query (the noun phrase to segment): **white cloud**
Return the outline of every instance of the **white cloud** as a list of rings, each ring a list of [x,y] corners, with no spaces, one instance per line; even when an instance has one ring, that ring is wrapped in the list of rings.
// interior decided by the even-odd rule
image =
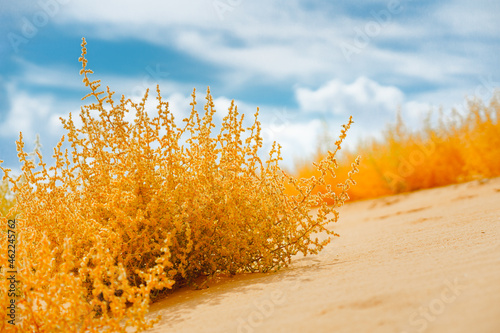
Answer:
[[[40,136],[40,141],[42,145],[42,154],[46,157],[45,161],[50,165],[49,156],[53,155],[53,149],[59,141],[64,132],[59,116],[63,116],[70,106],[66,101],[56,100],[52,95],[34,95],[21,90],[16,89],[13,85],[8,85],[8,92],[10,99],[10,108],[7,113],[4,121],[0,123],[0,136],[2,144],[1,148],[5,156],[1,156],[0,159],[5,160],[3,167],[7,167],[12,169],[14,174],[19,175],[21,170],[18,158],[16,156],[16,142],[19,138],[19,133],[22,132],[25,152],[32,152],[34,148],[34,142],[38,133]]]
[[[444,2],[432,16],[435,20],[441,24],[443,32],[453,32],[453,34],[465,37],[472,37],[480,35],[492,38],[497,37],[500,30],[500,22],[497,17],[500,11],[500,5],[497,1],[485,0],[471,2],[466,0],[456,0],[452,1]]]
[[[127,33],[139,25],[148,24],[152,26],[169,26],[180,24],[203,26],[206,21],[217,19],[216,13],[212,5],[212,1],[198,0],[179,1],[177,2],[170,1],[144,0],[139,3],[134,0],[112,0],[106,1],[90,0],[85,2],[77,1],[72,1],[63,6],[64,15],[56,17],[58,21],[67,23],[72,20],[77,20],[81,22],[100,24],[104,23],[111,28],[119,24],[125,24],[128,26]]]
[[[404,100],[404,95],[398,88],[391,86],[383,86],[376,82],[365,77],[361,77],[350,84],[346,84],[339,80],[333,80],[328,82],[316,90],[312,90],[308,88],[297,88],[295,92],[296,98],[301,110],[339,115],[360,114],[377,111],[390,112],[394,111]]]
[[[367,46],[354,56],[355,66],[351,66],[343,57],[340,47],[342,43],[353,43],[356,28],[362,29],[369,20],[374,21],[374,17],[368,16],[364,18],[347,14],[346,8],[355,9],[349,5],[325,3],[310,7],[299,1],[271,3],[263,1],[235,1],[189,0],[180,2],[147,0],[140,2],[130,0],[122,1],[115,0],[109,1],[90,0],[83,2],[61,1],[60,9],[52,19],[55,23],[65,25],[80,23],[85,24],[87,37],[93,36],[113,40],[128,38],[138,39],[183,52],[200,60],[226,68],[234,75],[221,74],[228,86],[236,84],[242,86],[252,80],[300,82],[304,84],[319,84],[328,77],[336,77],[345,81],[352,80],[363,75],[376,80],[389,73],[399,77],[437,81],[444,84],[449,82],[451,75],[474,72],[481,66],[476,59],[465,59],[466,55],[457,54],[453,47],[459,37],[478,33],[493,37],[495,32],[500,28],[490,1],[480,1],[470,3],[460,0],[429,4],[430,13],[420,9],[410,16],[411,5],[404,4],[402,12],[392,15],[388,23],[383,25],[379,34],[370,38]],[[377,11],[387,10],[387,3],[383,1],[369,1],[369,6]],[[413,45],[408,52],[397,47],[400,43]],[[475,41],[463,42],[462,50]],[[225,4],[222,11],[218,3]]]
[[[101,89],[105,91],[108,85],[111,90],[116,92],[114,98],[119,99],[123,93],[126,98],[130,98],[143,97],[147,89],[149,89],[149,97],[156,97],[156,85],[159,84],[162,93],[184,91],[190,91],[193,87],[188,84],[179,83],[175,81],[166,79],[159,77],[155,77],[145,68],[144,72],[140,75],[135,76],[109,75],[103,75],[96,73],[89,76],[89,80],[101,80]],[[45,88],[61,88],[81,91],[86,94],[91,90],[83,84],[83,76],[79,75],[79,69],[66,68],[58,66],[45,67],[20,59],[15,60],[22,68],[22,74],[15,78],[11,79],[12,84],[25,84],[34,85]]]
[[[264,44],[258,45],[250,45],[246,47],[235,47],[226,45],[218,41],[212,41],[206,38],[202,33],[194,32],[190,32],[185,34],[181,33],[176,39],[177,46],[184,52],[196,57],[202,55],[204,60],[214,64],[227,66],[239,72],[247,73],[253,73],[252,78],[264,75],[269,79],[282,80],[287,78],[301,76],[306,77],[315,73],[320,73],[328,65],[325,61],[314,56],[306,49],[300,50],[299,47],[295,47],[281,42],[271,45]]]
[[[15,93],[11,87],[9,90],[9,95],[11,98],[11,107],[4,121],[0,125],[0,135],[3,137],[7,137],[18,138],[20,132],[22,132],[26,142],[34,141],[35,137],[36,129],[40,129],[40,124],[47,124],[51,123],[50,119],[52,109],[55,104],[53,97],[47,95],[34,97],[24,92],[16,91]]]
[[[22,69],[22,74],[11,82],[20,83],[18,82],[36,85],[47,88],[52,88],[79,89],[84,88],[84,84],[82,82],[82,77],[79,77],[79,69],[73,69],[60,66],[51,66],[53,67],[45,66],[43,67],[20,58],[16,58],[15,61]]]
[[[294,170],[296,160],[310,160],[312,153],[316,151],[318,135],[322,127],[322,122],[317,119],[303,122],[295,121],[285,122],[279,124],[272,122],[262,124],[263,149],[260,158],[265,161],[274,141],[282,145],[281,153],[284,160],[279,164],[290,170]]]
[[[288,2],[284,12],[281,4],[261,2],[228,2],[232,9],[224,13],[222,21],[213,1],[197,0],[178,2],[168,2],[146,1],[139,4],[135,1],[105,1],[90,0],[86,2],[70,2],[62,8],[61,14],[53,18],[58,24],[83,23],[90,27],[86,32],[86,36],[117,40],[125,38],[136,38],[169,48],[173,48],[206,62],[227,67],[250,79],[271,77],[278,80],[301,77],[310,78],[325,71],[342,71],[341,65],[335,65],[335,60],[341,60],[337,50],[340,28],[337,24],[318,12],[303,14],[297,1]],[[315,28],[311,30],[308,21],[314,18]]]
[[[464,71],[473,71],[474,61],[467,62],[450,47],[460,37],[478,33],[493,37],[500,28],[496,15],[495,5],[487,1],[468,2],[460,0],[428,4],[432,12],[419,9],[414,16],[410,15],[411,5],[404,4],[402,12],[392,15],[388,23],[383,25],[379,34],[370,38],[369,43],[355,58],[361,59],[354,68],[344,59],[339,46],[343,43],[352,43],[355,37],[354,30],[358,28],[362,29],[372,17],[361,18],[347,14],[347,5],[326,3],[309,8],[299,1],[271,3],[263,1],[231,1],[189,0],[180,2],[147,0],[140,2],[130,0],[122,1],[108,1],[90,0],[83,2],[58,0],[62,5],[51,21],[64,25],[82,23],[86,25],[86,34],[109,39],[135,38],[182,51],[201,60],[229,68],[236,73],[233,77],[243,77],[249,80],[261,79],[292,80],[309,84],[318,84],[327,77],[337,77],[345,81],[364,75],[375,79],[387,73],[418,78],[444,80],[447,76]],[[412,39],[417,46],[414,52],[403,52],[397,47],[398,43],[408,43]],[[388,9],[385,1],[369,1],[369,6],[377,11]],[[215,3],[226,4],[223,16]]]

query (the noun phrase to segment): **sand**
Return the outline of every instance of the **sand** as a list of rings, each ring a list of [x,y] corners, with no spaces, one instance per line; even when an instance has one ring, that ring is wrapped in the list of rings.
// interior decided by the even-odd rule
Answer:
[[[319,255],[296,258],[290,267],[273,274],[245,274],[230,278],[220,278],[204,290],[182,289],[162,301],[152,305],[151,316],[160,314],[164,317],[150,332],[408,332],[500,332],[500,178],[495,178],[371,200],[350,203],[340,209],[340,220],[332,227],[339,235]]]

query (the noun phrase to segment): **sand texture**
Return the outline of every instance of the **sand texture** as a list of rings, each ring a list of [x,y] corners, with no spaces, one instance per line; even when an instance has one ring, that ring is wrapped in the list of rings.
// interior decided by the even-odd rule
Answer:
[[[372,332],[487,332],[500,333],[500,177],[377,199],[351,203],[341,208],[339,222],[332,227],[340,235],[317,256],[297,257],[290,267],[273,274],[244,274],[232,278],[224,277],[212,282],[209,288],[204,290],[182,289],[165,299],[152,305],[151,315],[161,314],[164,318],[149,332]]]

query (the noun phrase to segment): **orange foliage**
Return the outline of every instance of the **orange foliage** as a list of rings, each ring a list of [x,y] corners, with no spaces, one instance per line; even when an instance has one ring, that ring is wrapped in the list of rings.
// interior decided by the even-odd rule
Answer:
[[[342,177],[348,172],[345,164],[356,156],[361,156],[360,173],[356,180],[359,186],[353,187],[349,194],[352,200],[364,199],[446,185],[481,178],[500,176],[500,92],[496,92],[488,106],[476,98],[469,101],[466,114],[462,115],[453,109],[451,116],[445,117],[441,112],[437,127],[430,126],[430,116],[424,123],[423,130],[412,132],[405,126],[399,115],[395,125],[390,126],[384,131],[382,140],[367,139],[352,151],[346,151],[339,159],[341,167],[336,172]],[[309,177],[317,174],[310,166],[298,165],[297,177]],[[314,159],[319,160],[325,156],[319,152]],[[322,192],[326,186],[317,187],[316,191]],[[326,183],[333,183],[333,177],[328,177]],[[289,187],[289,193],[295,193]]]

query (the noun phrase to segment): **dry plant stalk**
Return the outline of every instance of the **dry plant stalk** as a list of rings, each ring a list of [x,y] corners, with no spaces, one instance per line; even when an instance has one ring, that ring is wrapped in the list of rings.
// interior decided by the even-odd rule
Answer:
[[[339,218],[336,209],[348,199],[347,191],[353,182],[352,173],[357,171],[358,159],[352,166],[352,170],[337,194],[330,188],[324,195],[312,193],[337,166],[335,156],[352,122],[345,125],[334,151],[316,165],[320,177],[298,180],[285,174],[278,165],[281,147],[275,143],[265,164],[256,154],[262,145],[257,109],[253,125],[246,129],[233,101],[218,134],[212,135],[215,107],[208,89],[202,116],[197,112],[194,90],[192,95],[191,112],[179,128],[157,87],[157,114],[151,118],[145,110],[148,91],[139,105],[123,97],[117,104],[110,89],[99,91],[100,81],[90,81],[86,57],[86,42],[83,38],[81,58],[83,81],[92,91],[84,98],[93,97],[95,101],[81,109],[81,127],[77,127],[71,116],[63,122],[71,149],[63,149],[64,136],[54,151],[55,165],[48,169],[38,151],[39,171],[23,150],[22,134],[17,144],[25,182],[19,182],[9,176],[9,170],[3,169],[17,196],[15,208],[19,228],[18,274],[20,291],[18,315],[24,320],[17,326],[17,331],[52,332],[125,332],[125,327],[134,327],[138,332],[151,327],[154,322],[145,319],[149,303],[159,291],[183,285],[200,277],[223,273],[262,272],[273,271],[288,265],[295,254],[316,254],[329,243],[330,238],[320,241],[312,236],[320,232],[337,236],[328,226]],[[291,184],[299,194],[292,196],[285,194],[286,183]],[[2,304],[7,304],[6,287],[1,285],[0,298]],[[131,108],[135,111],[134,121],[126,121],[125,117]],[[0,315],[4,331],[9,328],[3,310]],[[311,207],[320,205],[317,216],[310,214]],[[1,264],[4,268],[7,258],[2,250]],[[333,206],[325,205],[325,197],[334,202]]]

